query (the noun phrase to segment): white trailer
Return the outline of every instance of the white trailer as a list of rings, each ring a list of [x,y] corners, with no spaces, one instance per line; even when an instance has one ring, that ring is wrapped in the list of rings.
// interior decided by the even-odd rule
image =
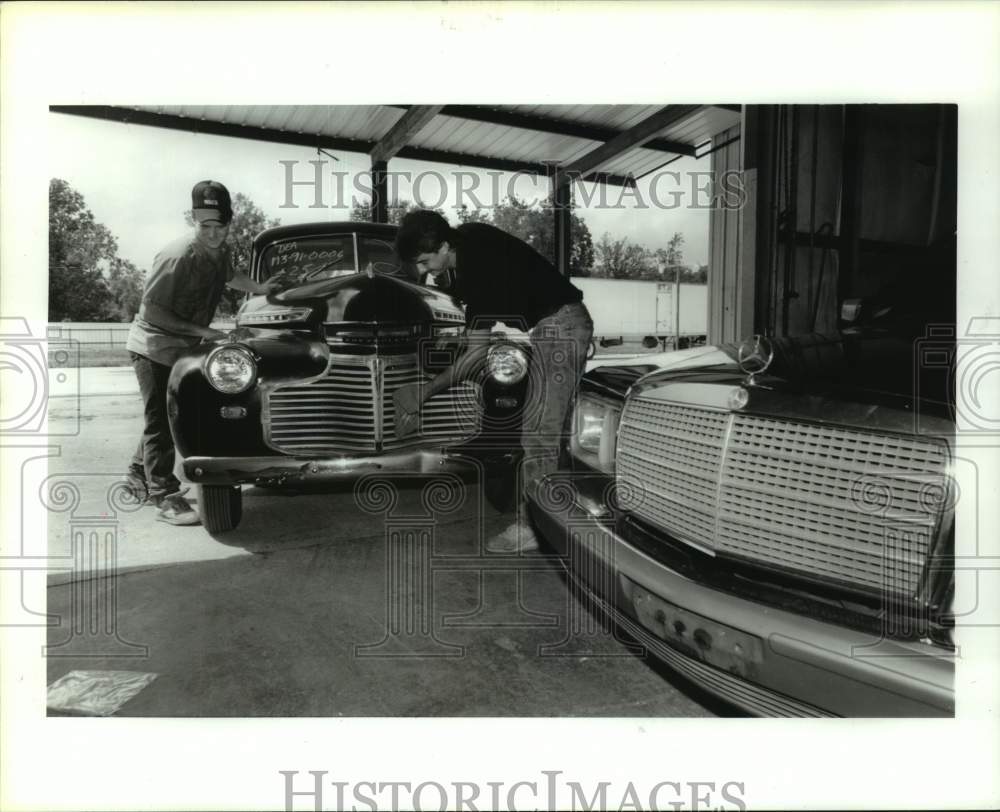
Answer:
[[[701,340],[706,336],[708,311],[707,285],[666,282],[574,277],[571,282],[583,292],[583,300],[594,321],[594,339],[600,345],[639,342],[649,348],[684,345]]]

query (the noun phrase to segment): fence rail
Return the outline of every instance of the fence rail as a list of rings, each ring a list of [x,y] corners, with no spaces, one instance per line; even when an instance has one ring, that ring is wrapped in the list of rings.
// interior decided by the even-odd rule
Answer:
[[[125,347],[131,323],[87,322],[58,322],[48,324],[47,339],[54,341],[72,341],[83,347],[112,349]],[[223,330],[233,329],[234,322],[230,321],[213,322],[212,327]]]

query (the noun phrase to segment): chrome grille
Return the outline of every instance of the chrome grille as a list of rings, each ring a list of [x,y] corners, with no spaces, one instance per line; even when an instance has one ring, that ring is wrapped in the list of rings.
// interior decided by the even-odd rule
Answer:
[[[481,423],[481,409],[479,403],[479,388],[471,382],[465,382],[427,400],[421,408],[419,430],[415,436],[400,440],[396,438],[394,429],[395,421],[393,394],[400,386],[429,379],[417,369],[414,361],[400,363],[390,362],[385,366],[383,400],[384,450],[390,450],[427,441],[446,441],[451,442],[470,438],[479,432]]]
[[[265,401],[265,439],[274,450],[295,454],[372,453],[430,442],[451,444],[467,440],[479,432],[481,421],[478,387],[468,382],[434,396],[424,404],[420,432],[400,442],[395,436],[392,395],[400,385],[427,379],[419,370],[415,356],[390,358],[338,356],[332,359],[326,376],[310,383],[280,386],[271,391]]]
[[[372,371],[367,366],[340,362],[331,364],[325,377],[313,382],[279,387],[270,393],[265,427],[270,445],[278,450],[293,453],[374,450],[376,445]]]
[[[646,513],[644,517],[666,528],[676,526],[685,528],[685,537],[704,545],[712,545],[714,534],[714,518],[719,464],[729,415],[683,406],[673,406],[665,410],[661,402],[631,401],[622,420],[618,449],[618,474],[644,486],[645,494],[641,508]]]
[[[868,433],[836,426],[817,425],[681,404],[639,395],[627,404],[620,427],[617,464],[618,476],[644,485],[644,496],[634,513],[678,538],[719,553],[847,585],[909,597],[916,596],[939,521],[946,484],[947,453],[943,444],[909,436]]]

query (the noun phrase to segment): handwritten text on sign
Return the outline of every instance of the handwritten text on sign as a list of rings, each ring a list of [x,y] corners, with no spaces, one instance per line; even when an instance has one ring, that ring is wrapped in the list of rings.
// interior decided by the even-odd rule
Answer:
[[[294,241],[276,244],[264,254],[264,264],[268,277],[280,275],[283,280],[301,282],[325,272],[354,270],[353,243],[350,238],[338,238],[334,240],[326,239],[309,241],[303,244]]]

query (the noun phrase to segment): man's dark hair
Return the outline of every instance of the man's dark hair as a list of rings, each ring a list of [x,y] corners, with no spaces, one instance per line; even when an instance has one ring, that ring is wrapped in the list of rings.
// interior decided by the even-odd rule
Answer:
[[[400,259],[406,262],[413,261],[419,254],[436,252],[443,242],[447,241],[454,246],[457,234],[442,215],[432,210],[418,210],[409,213],[402,218],[395,242],[395,249]]]

